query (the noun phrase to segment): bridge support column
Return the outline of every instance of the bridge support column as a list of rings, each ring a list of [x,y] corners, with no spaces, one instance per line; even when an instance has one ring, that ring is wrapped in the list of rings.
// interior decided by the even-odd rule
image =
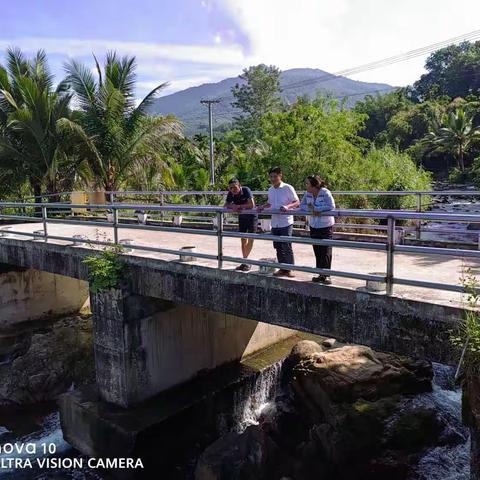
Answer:
[[[106,292],[91,294],[91,307],[94,314],[94,341],[97,383],[102,400],[124,407],[128,407],[147,399],[169,388],[189,380],[202,370],[212,369],[228,362],[237,360],[294,334],[294,330],[267,324],[205,309],[134,294],[127,289],[113,289]]]

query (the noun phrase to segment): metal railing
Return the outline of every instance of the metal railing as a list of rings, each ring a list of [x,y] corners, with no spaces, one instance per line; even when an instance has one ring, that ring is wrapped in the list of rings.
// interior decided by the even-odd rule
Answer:
[[[424,199],[434,197],[460,197],[476,199],[480,199],[480,191],[472,190],[446,190],[430,191],[413,190],[409,191],[333,191],[333,195],[342,197],[355,196],[378,197],[405,197],[411,196],[415,197],[414,210],[419,213],[424,211],[429,205]],[[161,206],[171,204],[172,197],[198,197],[207,200],[208,198],[223,197],[229,192],[225,191],[186,191],[182,190],[172,191],[167,190],[147,191],[119,191],[99,192],[104,194],[108,205],[122,203],[122,199],[141,197],[144,203],[149,197],[153,197],[152,201]],[[457,230],[447,229],[437,227],[433,230],[423,228],[420,220],[416,220],[414,227],[402,227],[404,233],[414,235],[418,241],[423,233],[434,233],[440,235],[454,234],[463,237],[466,242],[472,244],[477,243],[477,239],[475,241],[469,240],[476,233],[469,231],[461,232]],[[371,230],[386,230],[384,226],[364,224],[353,224],[349,223],[336,226],[338,228],[350,230],[354,229]],[[73,192],[60,192],[55,194],[46,194],[35,197],[28,197],[29,200],[42,199],[50,199],[54,197],[61,200],[71,196]],[[183,220],[187,222],[203,220],[198,217],[185,216]],[[267,196],[267,191],[254,191],[254,196]],[[99,193],[98,191],[84,191],[88,194]],[[478,236],[478,243],[480,246],[480,236]],[[87,204],[83,208],[91,207]],[[295,225],[301,227],[307,225]],[[298,194],[303,195],[303,191]]]
[[[214,206],[199,206],[177,205],[166,206],[143,204],[112,204],[107,207],[114,212],[110,221],[101,220],[91,221],[49,217],[50,213],[63,209],[84,208],[83,204],[39,203],[34,206],[41,211],[41,216],[6,214],[1,212],[5,209],[24,209],[33,207],[32,203],[0,202],[0,220],[9,220],[42,223],[42,230],[27,232],[7,227],[8,231],[0,228],[0,236],[14,235],[31,237],[44,240],[63,240],[78,243],[78,238],[67,236],[49,234],[49,224],[81,225],[112,228],[114,241],[89,239],[84,241],[92,245],[109,246],[118,245],[123,242],[119,238],[119,230],[128,229],[148,231],[157,231],[217,237],[217,254],[189,252],[189,256],[217,261],[217,266],[220,270],[225,262],[242,263],[283,269],[369,281],[385,282],[387,295],[392,295],[394,284],[457,292],[465,292],[462,285],[446,284],[395,277],[395,253],[451,256],[466,258],[480,258],[480,251],[405,245],[396,244],[396,221],[403,220],[434,221],[441,222],[480,222],[480,216],[472,214],[424,213],[405,211],[339,209],[319,214],[337,217],[372,218],[386,221],[386,244],[345,240],[323,240],[301,237],[287,237],[268,234],[249,234],[223,230],[225,214],[233,211]],[[297,244],[320,245],[352,249],[381,251],[386,253],[385,275],[380,275],[322,269],[304,266],[234,257],[224,255],[223,242],[224,238],[248,238]],[[120,212],[138,211],[189,213],[216,216],[217,230],[166,226],[123,223]],[[136,244],[128,244],[129,249],[175,255],[183,255],[184,251],[168,248]],[[306,217],[313,214],[302,210],[292,210],[287,213],[273,210],[264,210],[262,214],[292,215]],[[92,210],[105,210],[105,205],[88,205]]]
[[[332,191],[332,194],[339,196],[413,196],[417,199],[416,203],[417,207],[422,208],[422,199],[425,197],[439,196],[462,197],[480,197],[480,190],[439,190],[435,191],[415,190],[407,191]],[[114,203],[116,198],[120,196],[155,196],[160,200],[162,196],[165,198],[172,196],[224,196],[228,194],[228,191],[192,191],[178,190],[174,191],[170,190],[146,191],[122,191],[107,191],[103,192],[108,198],[110,203]],[[35,196],[27,197],[23,200],[34,200],[35,198],[46,199],[53,197],[61,197],[73,195],[73,191],[46,194]],[[253,191],[253,195],[267,195],[267,191]],[[85,191],[86,194],[99,193],[98,191]],[[301,195],[306,192],[301,191],[297,191]]]

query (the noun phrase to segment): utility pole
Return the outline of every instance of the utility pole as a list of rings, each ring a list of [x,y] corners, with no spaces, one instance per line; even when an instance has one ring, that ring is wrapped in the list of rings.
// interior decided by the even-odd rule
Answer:
[[[209,133],[210,143],[209,141],[210,149],[210,184],[214,186],[215,180],[215,174],[214,155],[213,132],[213,118],[212,105],[215,104],[220,103],[220,100],[201,100],[200,103],[208,106],[209,116]]]

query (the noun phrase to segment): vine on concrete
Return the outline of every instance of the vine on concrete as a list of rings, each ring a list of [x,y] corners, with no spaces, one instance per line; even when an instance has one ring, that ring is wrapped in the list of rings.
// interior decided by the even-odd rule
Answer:
[[[104,247],[100,252],[87,256],[83,261],[88,267],[88,276],[91,293],[99,293],[120,286],[125,279],[126,275],[126,266],[120,254],[124,251],[123,247],[119,245]],[[96,239],[100,240],[101,234],[97,230],[97,235]],[[104,243],[107,238],[103,239]]]

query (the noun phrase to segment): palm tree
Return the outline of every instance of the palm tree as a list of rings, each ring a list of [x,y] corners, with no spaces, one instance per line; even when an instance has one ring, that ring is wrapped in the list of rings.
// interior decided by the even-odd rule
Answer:
[[[474,126],[472,116],[460,108],[443,118],[443,125],[438,125],[436,129],[428,134],[422,139],[422,143],[428,148],[433,151],[443,151],[449,153],[454,157],[461,172],[465,172],[465,155],[470,149],[474,143],[480,140],[480,126]]]
[[[126,56],[120,59],[115,52],[107,53],[103,71],[94,55],[97,73],[96,79],[90,69],[74,60],[66,65],[67,76],[66,81],[74,93],[76,102],[80,110],[79,124],[72,122],[65,122],[65,127],[69,128],[71,136],[76,138],[84,158],[88,161],[97,187],[103,188],[108,191],[116,190],[142,165],[155,164],[161,172],[166,169],[165,157],[162,146],[167,140],[181,136],[181,124],[172,116],[150,117],[147,112],[148,107],[166,85],[165,83],[158,85],[136,106],[134,94],[135,82],[135,58]]]
[[[55,88],[53,82],[53,77],[49,71],[45,52],[40,49],[32,60],[28,60],[19,49],[11,48],[7,50],[6,68],[0,65],[0,166],[13,173],[15,177],[21,181],[29,181],[35,196],[42,194],[42,187],[46,184],[48,192],[56,192],[62,166],[65,161],[67,144],[62,129],[62,121],[70,118],[71,113],[69,107],[71,96],[67,91],[65,83],[61,83]]]

